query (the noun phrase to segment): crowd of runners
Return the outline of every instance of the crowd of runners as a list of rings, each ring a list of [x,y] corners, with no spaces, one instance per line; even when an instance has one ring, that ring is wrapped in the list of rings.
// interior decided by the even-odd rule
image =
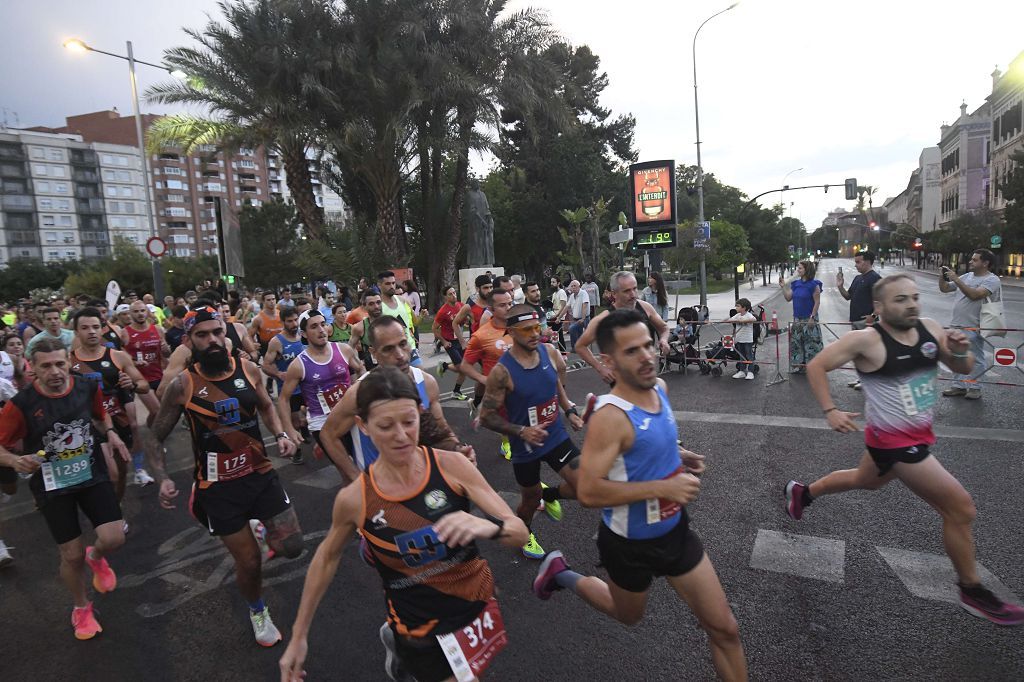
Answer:
[[[120,504],[127,484],[158,484],[161,508],[184,506],[234,557],[237,587],[247,605],[256,643],[269,648],[284,639],[262,595],[263,562],[314,552],[280,666],[281,680],[301,680],[306,656],[331,656],[306,645],[313,618],[349,542],[359,542],[359,556],[380,574],[388,608],[379,626],[389,678],[425,681],[473,680],[508,642],[495,584],[486,556],[495,542],[537,561],[532,592],[543,601],[565,591],[616,621],[632,625],[642,620],[653,579],[664,577],[705,629],[714,666],[722,679],[743,680],[747,674],[741,634],[711,560],[690,524],[686,506],[699,495],[705,460],[680,442],[666,384],[659,376],[660,356],[668,350],[669,326],[627,271],[610,275],[610,303],[601,310],[588,299],[593,278],[552,293],[548,310],[538,283],[481,275],[465,303],[451,286],[433,320],[435,344],[450,357],[437,371],[457,374],[452,399],[470,401],[474,423],[497,433],[520,490],[514,511],[475,466],[478,455],[446,421],[437,379],[421,368],[417,326],[422,311],[399,288],[393,272],[382,272],[374,284],[360,283],[357,302],[261,291],[251,301],[211,287],[156,305],[151,296],[127,296],[115,305],[85,296],[60,306],[26,303],[7,317],[0,359],[0,489],[6,498],[26,483],[59,551],[61,579],[70,593],[72,634],[83,641],[102,632],[86,582],[100,595],[117,588],[116,557],[132,528]],[[856,489],[874,490],[897,478],[942,515],[944,545],[958,575],[959,602],[972,614],[1006,626],[1024,622],[1024,608],[1002,601],[980,583],[974,555],[974,502],[957,480],[930,453],[938,364],[968,375],[974,361],[966,335],[921,317],[915,280],[897,273],[873,283],[874,325],[845,334],[806,366],[808,381],[830,427],[840,432],[860,430],[853,415],[834,406],[826,374],[850,362],[855,366],[865,394],[865,451],[856,469],[836,471],[809,485],[794,480],[784,487],[785,512],[798,521],[821,496]],[[304,442],[337,468],[344,482],[335,499],[330,530],[317,548],[305,547],[299,518],[273,465],[263,432],[270,431],[278,455],[300,466]],[[561,520],[570,501],[602,512],[595,543],[608,579],[579,573],[532,528],[537,512]],[[184,496],[166,472],[164,444],[183,417],[194,455],[191,490]],[[575,352],[610,385],[609,392],[576,406],[565,389],[566,356]],[[84,541],[79,512],[93,525],[91,545]],[[0,567],[16,561],[0,539]],[[580,445],[571,435],[586,429]]]

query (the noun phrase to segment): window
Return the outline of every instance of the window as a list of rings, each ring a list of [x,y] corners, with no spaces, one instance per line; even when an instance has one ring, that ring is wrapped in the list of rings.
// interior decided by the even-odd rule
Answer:
[[[135,213],[135,206],[134,202],[122,202],[124,212],[129,213]]]
[[[120,166],[124,166],[127,167],[128,165],[128,158],[124,156],[119,156],[117,157],[116,158],[116,164]]]
[[[54,188],[56,193],[65,194],[69,194],[68,186],[66,183],[62,183],[58,182],[59,183],[55,183]]]
[[[51,166],[50,168],[51,174],[55,177],[66,177],[65,169],[61,166]]]
[[[132,187],[120,187],[120,193],[122,197],[133,197],[134,193]]]
[[[46,210],[53,210],[53,200],[49,198],[39,198],[39,208]]]
[[[74,234],[71,232],[62,232],[62,239],[63,243],[68,244],[74,244]]]
[[[57,233],[48,231],[44,233],[44,237],[47,244],[52,244],[57,242]]]
[[[34,166],[35,174],[45,176],[49,173],[47,166],[42,164],[35,164]]]
[[[124,236],[128,239],[128,241],[134,244],[139,244],[139,235],[136,233],[128,233]]]
[[[109,165],[114,165],[114,159],[112,155],[108,154],[103,154],[101,158],[103,163]]]
[[[55,226],[55,215],[42,215],[41,218],[43,226]]]
[[[71,215],[62,215],[58,217],[59,219],[59,225],[69,227],[73,225],[73,221]]]
[[[37,181],[35,184],[37,192],[50,192],[50,183],[46,181]]]
[[[70,200],[66,199],[58,199],[56,203],[58,210],[71,210],[71,204]]]
[[[135,228],[137,224],[136,218],[122,218],[123,226],[130,228]]]
[[[125,182],[129,182],[131,177],[129,171],[117,171],[117,177],[118,181]]]
[[[167,180],[166,185],[167,189],[183,189],[183,183],[179,180]]]
[[[47,150],[48,152],[48,159],[56,161],[63,161],[64,157],[62,150],[58,149],[51,148]]]
[[[77,258],[77,252],[73,250],[66,250],[65,253],[65,257],[69,259],[73,259]]]
[[[117,195],[117,188],[113,186],[107,186],[106,189],[106,195],[112,197],[116,197]]]
[[[47,254],[49,259],[54,260],[59,259],[59,252],[56,250],[51,250],[47,252]]]
[[[38,147],[31,147],[31,157],[34,159],[45,159],[45,149]]]
[[[102,172],[102,177],[104,181],[114,181],[116,178],[116,171],[108,169],[104,169]]]

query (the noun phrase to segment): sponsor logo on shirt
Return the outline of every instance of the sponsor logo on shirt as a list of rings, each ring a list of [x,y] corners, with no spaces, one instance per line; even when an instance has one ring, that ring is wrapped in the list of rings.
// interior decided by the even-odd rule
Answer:
[[[933,359],[937,356],[938,350],[937,344],[931,341],[927,341],[921,345],[920,349],[921,353],[924,357],[929,359]]]

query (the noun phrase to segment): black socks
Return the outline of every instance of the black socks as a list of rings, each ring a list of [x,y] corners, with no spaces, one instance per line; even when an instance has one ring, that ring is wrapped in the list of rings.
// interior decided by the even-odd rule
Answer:
[[[542,498],[544,502],[553,502],[561,499],[560,486],[543,488],[542,493]]]

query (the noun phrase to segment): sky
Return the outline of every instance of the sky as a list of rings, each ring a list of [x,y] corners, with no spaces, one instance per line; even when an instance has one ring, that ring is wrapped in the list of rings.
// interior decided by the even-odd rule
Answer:
[[[876,205],[905,189],[922,148],[938,144],[941,124],[954,122],[964,101],[973,112],[990,92],[993,68],[1004,70],[1024,48],[1024,2],[978,0],[968,3],[945,0],[746,0],[704,25],[696,42],[703,169],[751,196],[786,185],[836,184],[826,195],[821,189],[786,192],[787,211],[810,227],[818,226],[829,210],[853,205],[843,199],[842,182],[849,177],[878,188]],[[0,122],[12,127],[63,124],[64,116],[116,107],[124,116],[132,113],[126,63],[102,55],[69,53],[60,46],[64,39],[77,36],[95,48],[124,54],[125,40],[133,40],[136,58],[159,63],[164,50],[190,42],[181,27],[199,27],[219,12],[215,0],[140,1],[136,0],[5,0],[0,11],[0,41],[6,58],[0,61]],[[636,117],[636,144],[641,160],[674,159],[678,165],[696,163],[691,41],[701,22],[730,4],[728,0],[666,0],[660,3],[630,3],[619,0],[511,0],[509,8],[534,7],[545,11],[554,28],[572,44],[587,44],[599,56],[610,81],[601,101],[616,114],[631,113]],[[165,78],[160,71],[139,66],[141,90]],[[474,158],[474,170],[485,173],[491,158]],[[166,113],[168,107],[142,105],[145,112]]]

